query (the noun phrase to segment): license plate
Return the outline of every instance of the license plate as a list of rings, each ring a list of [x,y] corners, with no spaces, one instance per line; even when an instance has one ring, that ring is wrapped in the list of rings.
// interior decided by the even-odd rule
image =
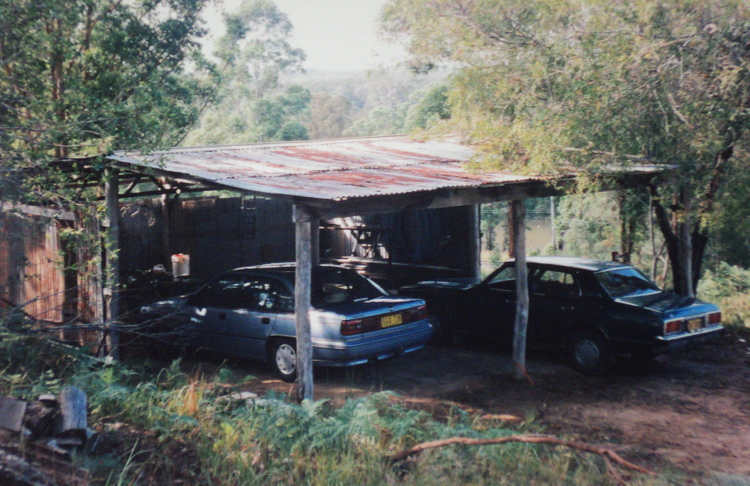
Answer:
[[[690,332],[700,329],[702,326],[702,319],[700,318],[696,318],[698,319],[693,319],[688,321],[687,326],[687,330]]]
[[[380,321],[381,328],[385,328],[394,326],[402,324],[403,321],[401,313],[395,314],[382,317]]]

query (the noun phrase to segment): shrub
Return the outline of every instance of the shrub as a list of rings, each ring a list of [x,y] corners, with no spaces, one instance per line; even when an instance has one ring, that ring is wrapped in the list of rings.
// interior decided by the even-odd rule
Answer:
[[[707,270],[699,282],[698,293],[701,298],[718,304],[722,309],[724,323],[727,327],[750,335],[750,270],[731,265],[722,262],[712,270]]]

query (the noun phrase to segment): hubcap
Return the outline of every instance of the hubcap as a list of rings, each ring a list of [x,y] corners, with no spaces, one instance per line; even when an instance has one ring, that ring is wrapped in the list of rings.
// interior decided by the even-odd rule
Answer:
[[[594,366],[600,361],[600,351],[598,346],[594,341],[587,339],[577,341],[575,349],[575,357],[579,364],[588,367]]]
[[[285,343],[280,345],[275,354],[275,358],[276,364],[279,370],[286,375],[294,373],[296,366],[296,350],[288,344]]]

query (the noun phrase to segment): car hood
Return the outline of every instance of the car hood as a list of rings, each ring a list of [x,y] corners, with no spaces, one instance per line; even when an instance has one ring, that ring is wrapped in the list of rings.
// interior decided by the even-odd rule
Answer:
[[[665,316],[675,316],[689,314],[693,314],[716,311],[718,307],[712,304],[691,297],[683,296],[670,292],[659,292],[657,293],[622,297],[616,300],[623,303],[645,308],[649,309]]]
[[[433,288],[450,289],[461,290],[470,288],[480,283],[482,279],[476,278],[449,278],[451,279],[446,279],[423,281],[413,285],[403,287],[403,289],[416,289]]]

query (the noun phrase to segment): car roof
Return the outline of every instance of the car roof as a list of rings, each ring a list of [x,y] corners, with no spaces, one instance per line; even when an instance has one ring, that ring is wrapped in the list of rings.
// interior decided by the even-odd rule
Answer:
[[[557,256],[534,256],[532,257],[527,257],[527,263],[538,264],[551,265],[595,272],[606,270],[612,270],[618,268],[629,268],[629,265],[613,261],[589,259],[579,257]],[[514,262],[514,258],[507,261]]]
[[[232,272],[261,271],[268,274],[285,275],[294,274],[297,265],[293,262],[283,262],[281,263],[272,263],[236,268],[229,271]],[[344,269],[350,270],[347,267],[329,264],[322,264],[315,266],[318,267]]]

